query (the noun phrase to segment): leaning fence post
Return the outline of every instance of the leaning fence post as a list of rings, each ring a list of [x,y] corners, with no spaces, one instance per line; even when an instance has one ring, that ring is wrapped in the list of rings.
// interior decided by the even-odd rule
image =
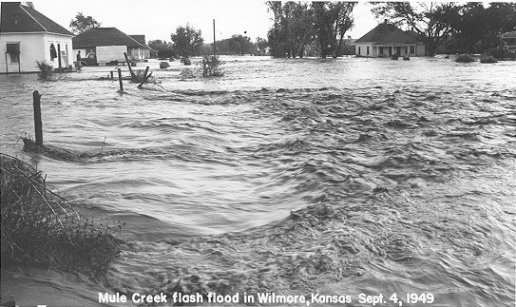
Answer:
[[[41,96],[37,90],[36,89],[33,93],[33,98],[34,120],[35,132],[36,144],[39,146],[43,146],[43,137],[42,126],[41,113],[40,100]]]
[[[118,74],[120,89],[121,93],[123,90],[123,86],[122,75],[121,68],[118,68]]]

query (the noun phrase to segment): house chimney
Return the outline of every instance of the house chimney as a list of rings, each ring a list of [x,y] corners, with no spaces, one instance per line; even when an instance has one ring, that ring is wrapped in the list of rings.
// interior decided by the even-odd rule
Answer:
[[[33,6],[33,2],[25,2],[26,6],[32,9],[35,9],[34,4]]]

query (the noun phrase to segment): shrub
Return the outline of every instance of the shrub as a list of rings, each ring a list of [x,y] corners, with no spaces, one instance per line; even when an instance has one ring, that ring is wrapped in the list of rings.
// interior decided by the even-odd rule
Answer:
[[[457,62],[464,63],[468,63],[475,62],[476,60],[474,57],[468,54],[461,54],[454,60]]]
[[[24,264],[49,266],[61,269],[88,273],[95,277],[105,272],[111,261],[118,255],[120,243],[113,235],[121,227],[97,224],[92,221],[88,221],[83,218],[67,203],[59,196],[48,190],[42,172],[36,170],[29,165],[13,157],[0,153],[0,161],[1,173],[0,177],[1,193],[1,254],[2,264]]]
[[[483,56],[482,58],[481,56],[480,62],[483,63],[496,63],[498,62],[496,58],[492,56]]]
[[[185,65],[191,65],[191,60],[187,57],[182,57],[180,61]]]
[[[39,70],[38,76],[40,80],[49,80],[53,74],[53,67],[49,64],[44,61],[36,61],[36,63],[40,71]]]
[[[171,66],[170,65],[168,62],[160,62],[159,67],[160,65],[160,69],[165,69]]]
[[[219,56],[211,55],[205,55],[203,58],[202,62],[203,72],[203,77],[210,77],[214,76],[216,77],[220,76],[223,76],[223,74],[220,70],[219,67],[221,63],[218,57]]]

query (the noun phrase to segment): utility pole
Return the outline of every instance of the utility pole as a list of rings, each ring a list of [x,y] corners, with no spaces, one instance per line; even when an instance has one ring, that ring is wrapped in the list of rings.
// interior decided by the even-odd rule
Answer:
[[[215,19],[213,19],[213,54],[216,55],[216,44],[215,29]]]

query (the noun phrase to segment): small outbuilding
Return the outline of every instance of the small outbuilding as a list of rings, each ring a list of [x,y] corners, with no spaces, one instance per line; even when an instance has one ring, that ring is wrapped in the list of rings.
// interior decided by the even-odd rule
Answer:
[[[45,62],[51,65],[55,68],[69,68],[73,65],[72,46],[72,40],[73,34],[41,13],[37,11],[31,3],[22,6],[21,2],[1,2],[0,30],[0,73],[22,73],[35,72],[39,71],[36,61]]]
[[[357,56],[368,57],[389,57],[397,55],[397,56],[410,57],[425,56],[425,47],[423,43],[419,41],[416,33],[409,31],[404,31],[389,23],[385,19],[385,22],[379,25],[354,42],[355,46],[355,53]]]
[[[73,43],[74,55],[81,51],[81,56],[85,57],[89,54],[95,54],[98,64],[108,64],[112,62],[124,62],[124,57],[123,53],[126,52],[131,60],[142,60],[150,57],[150,53],[151,49],[145,45],[145,39],[144,35],[139,35],[134,38],[114,27],[100,27],[87,30],[73,38]],[[144,40],[140,43],[138,40]]]

